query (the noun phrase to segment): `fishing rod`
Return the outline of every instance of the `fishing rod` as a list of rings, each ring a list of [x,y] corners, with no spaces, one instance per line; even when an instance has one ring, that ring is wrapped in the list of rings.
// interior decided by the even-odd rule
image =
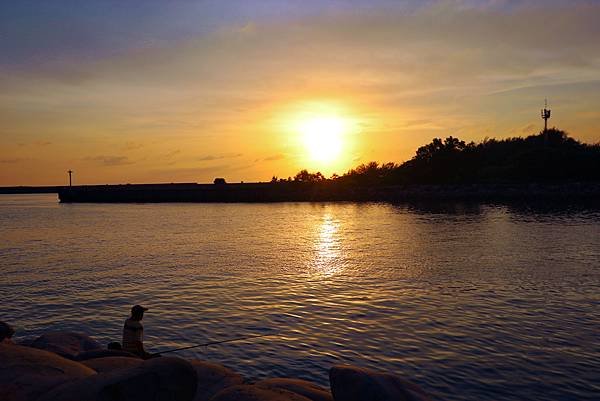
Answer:
[[[276,335],[278,333],[273,333],[275,334],[253,335],[255,336],[240,337],[226,340],[216,341],[199,344],[178,348],[160,352],[157,352],[155,355],[180,351],[200,347],[220,344],[232,342],[239,341],[247,340],[256,338],[272,336]]]

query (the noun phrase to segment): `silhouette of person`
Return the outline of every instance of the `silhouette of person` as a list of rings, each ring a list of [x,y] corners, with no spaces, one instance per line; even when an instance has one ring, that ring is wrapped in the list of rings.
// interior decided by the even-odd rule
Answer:
[[[148,309],[138,305],[136,305],[131,308],[131,316],[125,321],[123,329],[122,348],[124,350],[132,353],[146,359],[150,358],[152,355],[144,350],[143,339],[143,326],[141,322],[145,313]]]
[[[3,344],[13,344],[12,337],[13,336],[15,332],[13,328],[8,324],[0,321],[0,343]]]

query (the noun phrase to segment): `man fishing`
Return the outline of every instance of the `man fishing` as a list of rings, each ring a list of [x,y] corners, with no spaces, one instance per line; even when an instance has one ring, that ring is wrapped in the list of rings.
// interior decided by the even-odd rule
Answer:
[[[139,356],[144,359],[159,357],[163,354],[205,346],[221,344],[239,341],[245,341],[256,338],[272,336],[273,334],[254,335],[204,343],[168,350],[153,354],[146,352],[143,343],[143,326],[141,322],[145,313],[148,309],[136,304],[131,309],[131,316],[125,322],[123,329],[122,347],[121,349]],[[118,343],[112,343],[108,346],[118,345]]]
[[[132,353],[146,359],[150,358],[151,354],[145,351],[143,343],[143,326],[141,320],[143,319],[144,313],[149,310],[139,305],[136,305],[131,308],[131,316],[125,321],[123,329],[122,348],[124,350]]]

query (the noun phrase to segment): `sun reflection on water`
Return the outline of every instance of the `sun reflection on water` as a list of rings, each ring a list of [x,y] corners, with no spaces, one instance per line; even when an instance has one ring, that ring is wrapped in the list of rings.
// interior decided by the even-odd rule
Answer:
[[[340,230],[340,224],[339,220],[333,218],[331,214],[327,213],[323,217],[318,227],[318,234],[315,240],[315,251],[314,258],[312,263],[313,273],[318,276],[325,277],[330,277],[342,271],[342,262],[341,241],[339,232]]]

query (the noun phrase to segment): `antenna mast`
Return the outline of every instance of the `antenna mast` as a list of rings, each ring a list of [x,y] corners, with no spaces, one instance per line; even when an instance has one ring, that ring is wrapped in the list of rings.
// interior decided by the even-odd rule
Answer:
[[[547,99],[545,99],[545,105],[544,109],[541,110],[541,117],[544,121],[544,133],[546,133],[547,129],[547,122],[550,117],[551,117],[551,111],[548,107],[547,103]]]
[[[544,121],[544,144],[547,144],[548,140],[547,126],[547,122],[551,115],[551,111],[548,107],[547,103],[547,99],[545,99],[545,104],[544,109],[541,110],[541,117]]]
[[[72,170],[68,170],[69,178],[69,187],[72,187],[72,175],[73,171]]]

